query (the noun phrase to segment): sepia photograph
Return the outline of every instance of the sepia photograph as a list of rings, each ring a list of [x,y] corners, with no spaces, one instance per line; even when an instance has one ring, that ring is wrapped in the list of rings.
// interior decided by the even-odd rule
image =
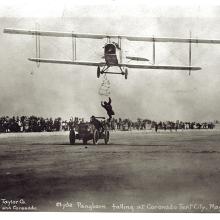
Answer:
[[[195,4],[155,3],[148,1],[122,1],[118,0],[70,1],[44,1],[13,0],[0,2],[0,103],[0,212],[26,212],[141,213],[220,213],[220,166],[220,91],[220,4],[199,3]]]

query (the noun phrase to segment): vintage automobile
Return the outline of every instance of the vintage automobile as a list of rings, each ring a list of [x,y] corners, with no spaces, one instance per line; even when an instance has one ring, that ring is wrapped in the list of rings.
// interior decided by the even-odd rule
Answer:
[[[105,121],[105,120],[101,121],[99,121],[103,124],[102,129],[98,129],[96,128],[94,123],[90,122],[81,123],[76,127],[71,130],[70,131],[69,136],[70,144],[73,145],[75,144],[76,139],[84,141],[83,142],[83,144],[87,144],[87,141],[93,140],[92,141],[94,145],[98,144],[99,140],[100,139],[104,139],[104,143],[107,144],[108,144],[109,140],[109,132],[108,127]],[[94,117],[97,119],[105,119],[104,117]]]

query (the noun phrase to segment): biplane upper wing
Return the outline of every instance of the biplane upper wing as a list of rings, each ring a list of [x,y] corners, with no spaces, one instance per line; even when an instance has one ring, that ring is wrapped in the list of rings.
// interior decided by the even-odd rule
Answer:
[[[79,61],[73,60],[75,61],[69,60],[63,60],[51,59],[35,58],[28,58],[28,60],[40,63],[49,63],[66,64],[78,65],[93,66],[103,66],[107,63],[103,62],[99,62],[83,61]]]
[[[202,69],[200,67],[190,66],[178,66],[160,65],[150,65],[132,64],[118,64],[118,66],[123,67],[131,68],[150,69],[157,69],[176,70],[198,70]],[[31,61],[42,63],[48,63],[67,64],[77,65],[96,66],[104,66],[107,64],[104,62],[99,62],[81,61],[63,60],[50,59],[36,58],[29,58],[30,62]]]
[[[111,38],[115,38],[126,39],[130,41],[136,41],[157,42],[166,42],[187,43],[199,43],[216,44],[220,44],[220,40],[212,39],[207,39],[187,38],[178,38],[158,37],[138,37],[134,36],[118,35],[98,34],[81,33],[67,32],[46,31],[34,30],[17,29],[9,28],[4,28],[4,33],[14,34],[33,35],[43,36],[54,37],[66,37],[87,38],[96,39]]]
[[[218,39],[207,39],[189,38],[179,38],[161,37],[139,37],[127,36],[125,37],[127,40],[134,41],[138,41],[155,42],[166,42],[183,43],[199,43],[216,44],[220,44],[220,40]]]
[[[84,34],[86,33],[81,34],[72,32],[65,32],[47,31],[33,30],[15,29],[9,28],[5,28],[4,31],[4,33],[13,34],[31,35],[45,36],[50,37],[69,37],[84,38],[101,39],[105,38],[105,36],[104,35],[96,34]]]

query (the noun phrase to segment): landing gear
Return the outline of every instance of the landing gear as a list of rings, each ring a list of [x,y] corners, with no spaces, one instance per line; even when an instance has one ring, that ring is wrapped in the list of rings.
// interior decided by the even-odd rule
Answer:
[[[105,66],[100,68],[100,66],[97,67],[97,78],[100,78],[101,73],[102,74],[106,74],[104,75],[109,74],[117,74],[124,75],[125,79],[129,78],[128,77],[128,69],[126,68],[124,68],[119,65],[118,66],[120,70],[120,72],[118,72],[106,71],[111,67],[109,66]]]
[[[100,76],[101,70],[100,72],[100,67],[98,65],[97,70],[97,78],[101,77]]]
[[[125,77],[126,80],[128,77],[128,69],[126,68],[124,73]]]

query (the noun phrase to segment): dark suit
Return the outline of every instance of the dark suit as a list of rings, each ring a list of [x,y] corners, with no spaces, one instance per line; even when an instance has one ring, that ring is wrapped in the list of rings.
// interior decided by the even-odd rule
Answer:
[[[112,109],[111,103],[111,99],[109,96],[109,102],[108,103],[106,102],[103,103],[105,104],[101,103],[101,105],[104,109],[105,107],[105,111],[106,110],[109,117],[109,122],[111,119],[113,114],[114,115],[115,115],[114,111]]]

